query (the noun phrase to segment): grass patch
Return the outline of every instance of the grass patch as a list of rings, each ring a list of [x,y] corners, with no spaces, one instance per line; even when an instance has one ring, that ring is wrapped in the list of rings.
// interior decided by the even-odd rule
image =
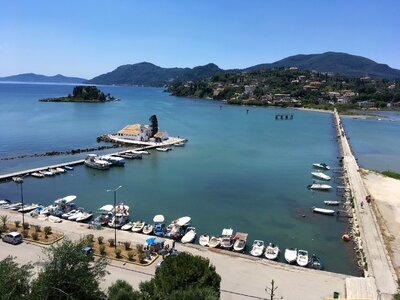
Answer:
[[[400,173],[399,173],[392,171],[388,170],[386,171],[382,171],[378,173],[381,173],[382,175],[386,175],[385,176],[400,180]]]

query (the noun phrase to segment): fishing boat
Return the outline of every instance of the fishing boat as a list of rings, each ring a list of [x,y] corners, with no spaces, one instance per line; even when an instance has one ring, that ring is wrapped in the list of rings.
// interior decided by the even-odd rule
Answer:
[[[181,242],[184,243],[192,243],[194,240],[196,236],[196,234],[195,227],[188,227],[184,236],[182,237]]]
[[[167,152],[173,149],[170,147],[157,147],[156,150],[162,152]]]
[[[320,208],[316,207],[312,207],[312,210],[313,212],[327,215],[333,215],[335,214],[335,210]]]
[[[145,224],[145,225],[142,230],[144,234],[151,234],[153,231],[153,225],[151,224]]]
[[[113,215],[112,211],[113,211],[114,206],[110,204],[100,207],[98,211],[99,215],[95,218],[94,223],[95,224],[102,225],[106,225],[112,219]]]
[[[38,206],[39,208],[39,204],[34,204],[33,202],[33,204],[24,206],[19,209],[18,208],[18,212],[25,213],[29,212],[37,208]]]
[[[309,261],[308,255],[308,251],[304,250],[298,250],[296,261],[299,266],[306,267],[308,265]]]
[[[92,168],[100,170],[106,170],[110,168],[111,164],[110,162],[103,160],[99,159],[96,154],[91,154],[87,155],[84,161],[84,164],[89,167]]]
[[[311,268],[319,270],[322,270],[323,268],[323,263],[321,259],[319,258],[314,254],[313,254],[310,260],[310,264]]]
[[[134,232],[138,232],[136,233],[142,232],[142,231],[145,226],[145,222],[143,221],[137,221],[133,223],[133,225],[131,229]]]
[[[326,200],[325,202],[324,200],[324,204],[330,206],[336,206],[340,205],[341,202],[339,201]]]
[[[248,234],[246,233],[237,232],[235,235],[234,239],[233,250],[237,252],[243,252],[246,246]]]
[[[265,253],[265,257],[270,260],[275,260],[278,256],[280,251],[279,247],[274,245],[273,243],[269,243],[269,244],[266,248]]]
[[[107,155],[103,155],[105,156],[101,156],[100,159],[108,162],[112,164],[112,165],[119,166],[123,166],[125,165],[125,161],[124,158],[120,157],[111,156]]]
[[[64,169],[68,171],[74,170],[75,169],[71,166],[67,166],[69,165],[65,166],[64,165]]]
[[[121,230],[128,231],[132,229],[134,222],[129,222],[127,223],[121,227]]]
[[[313,163],[313,167],[326,170],[330,170],[330,166],[329,166],[325,163]]]
[[[79,222],[84,222],[90,219],[91,217],[92,219],[93,214],[90,212],[83,212],[80,216],[79,215],[77,219],[76,217],[76,221]]]
[[[111,220],[111,221],[108,222],[108,226],[114,228],[120,228],[124,225],[129,222],[129,206],[122,204],[124,203],[118,203],[114,209],[114,214]]]
[[[154,224],[153,227],[153,231],[156,236],[164,236],[165,232],[166,234],[166,229],[165,222],[164,224],[165,219],[163,215],[156,215],[153,219]]]
[[[17,183],[22,183],[23,181],[23,177],[15,176],[11,178],[13,179],[12,180]]]
[[[37,172],[33,172],[35,173],[31,173],[30,175],[36,178],[43,178],[45,175],[41,173]]]
[[[184,147],[185,146],[185,142],[179,142],[173,145],[176,147]]]
[[[331,180],[331,177],[327,175],[322,172],[311,172],[312,176],[321,180],[327,181]]]
[[[222,231],[220,247],[223,249],[227,250],[231,250],[233,246],[234,242],[233,236],[233,230],[232,228],[226,229],[226,228]]]
[[[313,190],[322,190],[326,191],[332,189],[332,186],[325,184],[314,183],[314,184],[308,186],[308,188],[309,188]]]
[[[297,258],[297,249],[295,248],[287,248],[286,247],[284,256],[286,261],[290,264],[295,262]]]
[[[219,237],[214,236],[209,239],[208,246],[211,248],[215,248],[219,247],[221,242],[221,238]]]
[[[256,240],[253,242],[252,249],[250,252],[251,255],[257,257],[261,256],[263,253],[265,249],[265,246],[263,241],[259,240]]]
[[[176,219],[176,220],[173,221],[171,225],[169,225],[170,230],[165,234],[168,237],[176,240],[182,237],[185,233],[186,229],[190,224],[191,218],[187,216]]]
[[[53,173],[49,171],[43,170],[38,172],[45,176],[54,176],[54,173]]]
[[[208,246],[210,238],[208,235],[201,235],[199,238],[199,244],[202,246]]]

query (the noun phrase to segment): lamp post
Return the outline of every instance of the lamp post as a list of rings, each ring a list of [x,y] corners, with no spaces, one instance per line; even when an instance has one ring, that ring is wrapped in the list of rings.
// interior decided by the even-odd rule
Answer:
[[[23,191],[23,181],[20,181],[16,183],[20,185],[20,188],[21,200],[22,206],[21,205],[22,212],[22,226],[24,226],[24,211],[23,213],[24,206]]]
[[[114,247],[116,248],[117,241],[116,238],[116,230],[117,232],[115,224],[116,207],[116,192],[123,186],[119,186],[116,189],[112,190],[107,190],[107,192],[113,192],[114,196],[114,211],[113,215],[114,221]]]

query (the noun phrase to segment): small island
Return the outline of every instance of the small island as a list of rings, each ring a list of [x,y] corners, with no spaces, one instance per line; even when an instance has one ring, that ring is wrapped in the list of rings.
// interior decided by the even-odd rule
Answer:
[[[119,100],[109,94],[105,94],[99,90],[96,86],[75,86],[72,93],[65,97],[53,98],[49,98],[39,99],[39,101],[44,102],[87,102],[92,103],[105,102],[116,101]]]

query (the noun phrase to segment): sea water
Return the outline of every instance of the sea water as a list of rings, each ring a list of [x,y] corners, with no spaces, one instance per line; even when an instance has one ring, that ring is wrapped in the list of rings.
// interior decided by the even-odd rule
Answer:
[[[105,191],[123,185],[117,193],[117,201],[129,205],[132,220],[146,220],[151,222],[155,214],[163,214],[168,221],[184,216],[190,216],[198,234],[220,235],[223,228],[232,228],[236,231],[249,233],[248,251],[254,239],[264,240],[266,244],[273,242],[281,248],[281,262],[285,248],[294,247],[314,253],[322,259],[327,270],[354,275],[360,274],[355,265],[352,244],[342,242],[341,237],[343,232],[348,230],[348,222],[344,219],[312,213],[311,206],[324,207],[323,200],[341,200],[341,194],[334,189],[330,192],[312,192],[306,187],[314,181],[310,175],[312,163],[325,162],[337,169],[339,153],[332,114],[286,109],[232,106],[215,101],[172,97],[161,89],[102,86],[98,88],[122,100],[108,103],[52,103],[38,102],[38,98],[64,96],[71,92],[74,86],[68,85],[18,84],[0,84],[0,158],[52,151],[63,151],[78,148],[97,147],[96,137],[106,133],[114,133],[126,125],[136,123],[149,123],[149,117],[156,113],[160,128],[173,136],[180,136],[189,140],[185,147],[175,148],[168,153],[153,151],[141,160],[126,161],[125,167],[114,167],[107,171],[96,170],[81,166],[65,174],[43,179],[26,177],[23,184],[25,202],[38,202],[47,205],[59,197],[72,194],[77,195],[77,204],[89,211],[94,211],[103,205],[113,203],[113,195]],[[74,160],[81,156],[46,157],[9,160],[0,160],[0,174],[58,162]],[[0,183],[0,198],[8,198],[16,201],[20,199],[20,189],[14,182]],[[293,120],[275,120],[275,114],[293,114]],[[341,183],[335,178],[329,183],[335,187]],[[331,171],[329,175],[336,178],[341,175]]]

